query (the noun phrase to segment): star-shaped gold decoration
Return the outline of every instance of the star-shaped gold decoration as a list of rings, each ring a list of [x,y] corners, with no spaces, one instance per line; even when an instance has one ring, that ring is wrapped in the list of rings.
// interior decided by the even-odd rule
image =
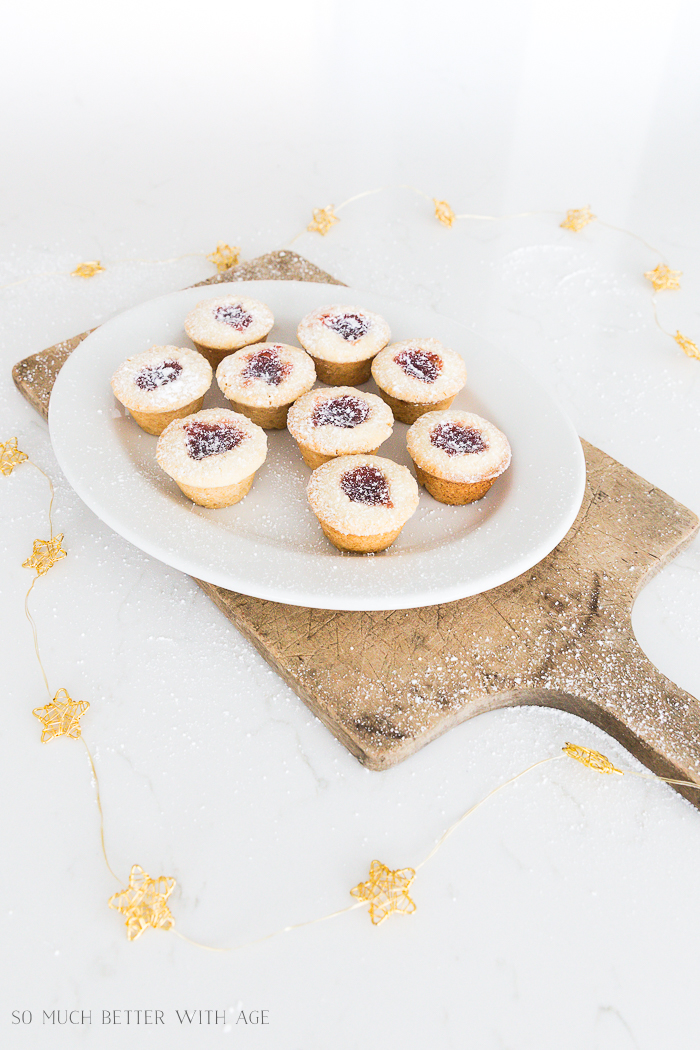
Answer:
[[[17,438],[15,437],[4,443],[0,442],[0,472],[6,476],[10,475],[16,467],[27,460],[28,456],[17,447]]]
[[[416,906],[407,892],[415,877],[416,871],[411,868],[392,870],[377,860],[373,860],[370,866],[368,880],[359,884],[349,892],[359,900],[369,902],[369,911],[372,923],[379,926],[389,915],[396,913],[408,915],[416,911]]]
[[[675,290],[680,288],[680,278],[683,272],[670,269],[666,264],[659,264],[652,270],[644,273],[644,277],[652,283],[654,291],[663,290]]]
[[[99,272],[105,271],[105,267],[102,266],[100,260],[94,260],[79,264],[74,271],[70,275],[86,278],[94,277]]]
[[[86,701],[74,702],[65,688],[58,690],[52,701],[48,704],[33,710],[33,715],[39,719],[44,727],[41,736],[42,744],[56,737],[64,735],[74,739],[79,739],[81,735],[80,719],[89,708],[90,704]]]
[[[126,916],[127,937],[130,941],[136,939],[149,927],[168,930],[174,927],[174,920],[166,902],[177,882],[173,877],[160,877],[153,880],[139,865],[134,865],[131,870],[128,889],[114,894],[109,900],[108,905]]]
[[[675,340],[678,344],[689,357],[700,359],[700,350],[697,344],[684,335],[677,331],[674,337]]]
[[[58,561],[67,556],[67,552],[62,549],[63,534],[59,534],[48,541],[37,539],[33,541],[33,548],[32,555],[23,563],[23,567],[35,569],[38,576],[46,574]]]
[[[435,215],[440,223],[448,227],[452,227],[456,219],[456,215],[450,205],[446,201],[433,198],[433,202],[435,207]]]
[[[609,759],[600,752],[567,742],[561,750],[572,758],[589,768],[603,774],[614,774],[625,775],[611,763]]]
[[[313,220],[307,227],[308,232],[317,232],[324,236],[329,232],[333,225],[339,222],[340,220],[335,213],[331,205],[324,208],[313,209]]]
[[[563,228],[577,232],[596,219],[589,206],[581,209],[572,209],[567,212],[565,220],[559,225]]]
[[[232,247],[223,241],[217,243],[215,251],[205,257],[217,267],[218,272],[224,272],[239,264],[241,253],[241,248],[237,246]]]

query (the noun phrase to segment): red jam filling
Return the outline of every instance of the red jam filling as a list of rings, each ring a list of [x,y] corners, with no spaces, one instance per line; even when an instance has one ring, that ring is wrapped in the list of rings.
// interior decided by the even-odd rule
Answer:
[[[275,348],[261,350],[254,354],[249,360],[242,374],[243,379],[261,379],[269,385],[279,385],[282,381],[292,370],[292,364],[281,360],[278,352]]]
[[[364,422],[369,415],[370,411],[369,405],[363,399],[350,395],[343,395],[337,398],[321,401],[316,407],[312,416],[312,422],[315,427],[330,425],[346,429],[354,428]]]
[[[249,326],[253,319],[252,315],[248,313],[242,308],[240,304],[227,304],[218,306],[214,311],[214,316],[217,321],[225,323],[237,330],[241,331]]]
[[[341,315],[330,315],[323,318],[323,323],[337,333],[342,336],[345,340],[354,342],[366,334],[369,330],[371,326],[371,321],[367,318],[361,315],[348,313]]]
[[[432,444],[450,456],[461,455],[484,452],[488,447],[481,433],[476,429],[454,422],[441,423],[430,432],[430,439]]]
[[[136,385],[142,390],[147,391],[151,391],[168,384],[177,379],[182,371],[182,366],[179,362],[173,361],[166,361],[161,364],[156,366],[143,369],[135,378]]]
[[[185,445],[188,455],[197,461],[210,456],[224,453],[238,446],[247,435],[233,424],[221,423],[208,423],[196,421],[185,425],[184,429],[186,433]]]
[[[443,362],[439,355],[432,352],[415,348],[403,350],[394,357],[394,361],[398,364],[409,377],[417,379],[425,383],[434,383],[442,370]]]
[[[393,508],[387,479],[379,468],[365,464],[342,474],[340,480],[340,487],[352,502],[356,502],[371,506],[380,505]]]

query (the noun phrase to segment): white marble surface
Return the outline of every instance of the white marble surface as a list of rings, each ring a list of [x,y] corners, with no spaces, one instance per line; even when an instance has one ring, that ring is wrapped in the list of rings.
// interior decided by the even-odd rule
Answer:
[[[92,704],[84,729],[100,770],[109,853],[119,874],[135,863],[179,880],[172,907],[182,934],[221,947],[343,907],[375,855],[394,867],[418,863],[447,823],[500,782],[573,737],[629,767],[634,763],[610,738],[571,717],[543,710],[504,711],[466,723],[389,773],[366,772],[323,728],[188,579],[150,559],[105,529],[60,479],[44,424],[15,391],[9,375],[13,361],[153,296],[211,274],[201,255],[167,263],[137,262],[208,251],[219,238],[241,244],[246,258],[286,244],[308,220],[310,209],[380,185],[394,188],[349,205],[327,239],[304,233],[294,248],[351,285],[434,307],[516,354],[555,390],[581,434],[696,510],[700,509],[698,398],[700,368],[655,327],[644,272],[658,261],[642,244],[597,224],[571,235],[553,214],[443,229],[405,182],[450,201],[458,212],[497,214],[592,205],[599,216],[656,244],[684,274],[682,291],[659,296],[661,322],[700,341],[697,98],[698,12],[690,2],[526,2],[407,4],[303,0],[295,5],[122,3],[114,11],[72,0],[17,6],[5,16],[3,137],[0,278],[2,303],[1,425],[57,482],[56,519],[70,554],[38,587],[33,604],[50,681]],[[696,1042],[697,871],[700,864],[700,814],[667,788],[639,780],[604,779],[562,759],[500,794],[461,828],[413,884],[418,913],[374,929],[361,911],[228,955],[210,954],[158,930],[127,944],[120,918],[104,904],[116,887],[101,859],[94,794],[84,750],[64,739],[42,747],[30,709],[44,700],[22,602],[29,575],[20,565],[45,527],[46,491],[42,477],[26,468],[0,483],[4,700],[2,783],[3,947],[0,1040],[16,1048],[261,1046],[284,1050],[393,1046],[522,1050],[625,1050]],[[700,694],[698,548],[689,548],[645,589],[635,608],[634,627],[647,653],[671,679]],[[152,1025],[101,1025],[102,1010],[164,1010],[166,1025]],[[42,1010],[92,1010],[92,1025],[41,1025]],[[226,1024],[179,1026],[175,1009],[226,1011]],[[109,269],[91,282],[54,274],[98,256]],[[270,1011],[266,1026],[235,1024],[240,1009]],[[12,1025],[13,1010],[32,1010],[32,1025]]]

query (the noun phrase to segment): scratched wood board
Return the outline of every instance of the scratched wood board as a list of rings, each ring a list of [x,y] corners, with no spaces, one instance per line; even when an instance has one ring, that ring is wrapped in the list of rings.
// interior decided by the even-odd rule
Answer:
[[[555,550],[534,568],[492,591],[455,602],[406,611],[344,612],[311,609],[268,602],[196,580],[228,618],[334,734],[365,765],[378,771],[405,759],[450,728],[482,712],[510,706],[534,705],[558,708],[580,716],[610,733],[655,773],[700,783],[700,703],[663,676],[648,660],[634,638],[630,617],[635,597],[646,581],[689,542],[699,527],[694,513],[584,440],[587,475],[586,493],[576,522]],[[19,390],[46,419],[52,385],[61,366],[87,332],[18,362],[12,372]],[[201,284],[254,279],[292,279],[341,284],[293,252],[275,252],[238,266]],[[678,789],[700,808],[700,795],[691,789]]]

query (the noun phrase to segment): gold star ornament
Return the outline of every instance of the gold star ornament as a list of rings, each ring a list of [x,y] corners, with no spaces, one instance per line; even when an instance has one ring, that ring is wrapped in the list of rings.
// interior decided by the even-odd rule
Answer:
[[[4,443],[0,442],[0,471],[3,475],[7,476],[11,474],[15,468],[27,460],[28,456],[17,447],[17,438],[15,437]]]
[[[140,866],[134,865],[131,870],[128,889],[115,894],[109,899],[108,906],[126,916],[127,937],[131,941],[137,939],[148,927],[169,930],[174,927],[174,920],[166,902],[176,885],[175,878],[161,876],[153,880]]]
[[[224,242],[218,242],[215,251],[205,257],[214,264],[219,272],[224,272],[234,267],[239,263],[241,254],[241,248],[237,246],[232,247]]]
[[[565,754],[589,768],[603,774],[614,774],[625,775],[612,764],[608,758],[601,753],[569,742],[568,741],[562,749]]]
[[[697,344],[684,335],[677,331],[674,339],[683,350],[687,356],[698,359],[700,359],[700,350]]]
[[[100,260],[93,260],[78,265],[74,271],[70,275],[85,278],[89,278],[95,276],[97,273],[105,271],[105,267],[102,266]]]
[[[682,275],[682,271],[671,270],[666,264],[659,264],[652,270],[644,273],[644,277],[652,283],[654,291],[663,290],[675,290],[680,288],[680,278]]]
[[[446,201],[433,198],[433,202],[435,207],[435,215],[440,223],[447,227],[452,227],[456,219],[456,215],[450,205]]]
[[[340,221],[334,211],[330,205],[325,208],[313,209],[313,220],[307,227],[308,232],[317,232],[323,236],[327,235],[331,228]]]
[[[591,211],[590,207],[586,207],[581,209],[572,209],[567,211],[566,218],[559,224],[563,228],[578,232],[591,222],[595,220],[596,216]]]
[[[368,880],[359,884],[349,892],[359,900],[369,902],[369,913],[373,924],[379,925],[393,913],[408,915],[416,911],[416,905],[407,893],[415,877],[416,871],[411,868],[391,870],[379,861],[374,860],[370,867]]]
[[[23,563],[23,567],[35,569],[38,577],[44,575],[60,560],[67,556],[67,552],[62,549],[63,534],[59,534],[47,541],[38,539],[34,540],[32,555]]]
[[[48,704],[33,710],[33,715],[41,721],[43,728],[41,738],[42,744],[54,738],[65,735],[72,739],[79,739],[81,735],[80,719],[89,708],[90,704],[86,701],[74,702],[66,690],[62,687],[55,695],[52,701]]]

